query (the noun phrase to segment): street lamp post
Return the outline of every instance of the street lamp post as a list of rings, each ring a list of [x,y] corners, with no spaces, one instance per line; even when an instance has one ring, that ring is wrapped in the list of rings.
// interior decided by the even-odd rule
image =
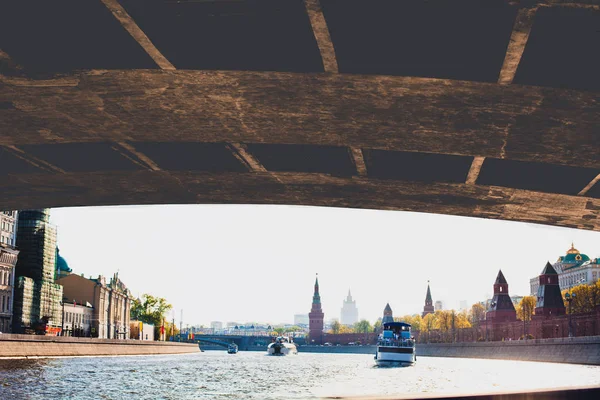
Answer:
[[[64,297],[63,299],[60,303],[62,307],[61,330],[61,335],[64,336],[64,320],[65,316],[64,311],[64,299],[65,301]]]
[[[575,293],[570,294],[566,292],[565,297],[568,303],[569,320],[568,324],[570,325],[568,326],[569,330],[568,337],[573,337],[572,320],[572,313],[571,304],[574,299],[575,299],[576,295]]]
[[[488,341],[488,327],[487,316],[487,312],[486,314],[486,341]],[[490,304],[491,308],[494,309],[496,305],[496,302],[492,301]],[[493,335],[493,331],[492,329],[492,333]]]

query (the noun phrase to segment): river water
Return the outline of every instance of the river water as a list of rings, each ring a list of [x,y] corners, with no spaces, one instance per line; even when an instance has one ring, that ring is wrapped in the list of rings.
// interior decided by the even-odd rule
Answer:
[[[330,396],[385,395],[415,393],[468,393],[542,389],[552,387],[600,386],[600,367],[594,366],[491,360],[419,357],[416,366],[401,368],[376,368],[372,355],[348,354],[301,353],[296,356],[274,357],[258,352],[243,352],[230,356],[223,351],[208,351],[196,354],[159,356],[57,358],[26,360],[0,360],[0,399],[311,399]]]

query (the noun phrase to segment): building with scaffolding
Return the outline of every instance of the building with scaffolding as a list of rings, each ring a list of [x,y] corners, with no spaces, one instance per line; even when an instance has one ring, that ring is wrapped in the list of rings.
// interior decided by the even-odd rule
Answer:
[[[19,250],[19,254],[15,269],[15,289],[13,313],[13,331],[19,333],[31,333],[43,331],[52,334],[58,333],[62,324],[62,286],[55,284],[56,264],[56,241],[57,235],[56,228],[49,223],[50,209],[40,209],[38,210],[28,210],[19,212],[16,245]]]

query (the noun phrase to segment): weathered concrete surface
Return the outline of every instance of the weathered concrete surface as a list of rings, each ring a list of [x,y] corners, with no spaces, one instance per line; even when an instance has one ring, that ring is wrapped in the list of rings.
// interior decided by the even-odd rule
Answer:
[[[135,355],[179,354],[200,352],[197,344],[162,342],[152,341],[120,340],[85,338],[59,337],[26,335],[0,334],[0,357],[40,357],[63,356],[100,356]]]

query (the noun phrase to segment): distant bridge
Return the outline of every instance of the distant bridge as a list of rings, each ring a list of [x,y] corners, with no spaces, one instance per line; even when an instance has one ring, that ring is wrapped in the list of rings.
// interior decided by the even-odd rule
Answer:
[[[227,347],[232,343],[230,342],[226,342],[218,340],[212,339],[198,338],[200,339],[194,339],[199,342],[206,343],[215,344],[223,347]]]
[[[266,345],[271,342],[272,338],[269,336],[244,336],[222,335],[202,335],[196,334],[193,341],[198,342],[214,344],[225,347],[228,347],[232,342],[238,345],[241,350],[245,349],[251,345]]]

